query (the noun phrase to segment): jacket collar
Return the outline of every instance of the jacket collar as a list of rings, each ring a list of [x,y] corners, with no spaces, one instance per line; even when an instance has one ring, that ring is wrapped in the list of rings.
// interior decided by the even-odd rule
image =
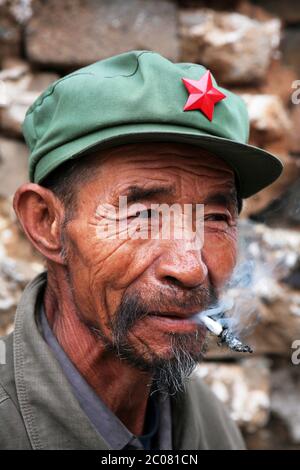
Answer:
[[[17,309],[14,336],[15,379],[18,398],[22,415],[33,449],[90,449],[95,450],[110,449],[105,441],[97,432],[82,410],[73,394],[69,384],[55,358],[43,338],[38,328],[35,316],[38,303],[46,283],[46,273],[42,273],[33,280],[25,289]]]

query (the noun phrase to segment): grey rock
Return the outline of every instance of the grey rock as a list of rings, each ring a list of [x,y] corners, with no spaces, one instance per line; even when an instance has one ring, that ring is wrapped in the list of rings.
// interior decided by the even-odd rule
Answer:
[[[278,47],[280,39],[280,22],[277,18],[261,22],[238,13],[216,12],[209,9],[196,9],[194,10],[181,10],[180,17],[181,55],[186,61],[202,63],[212,70],[218,80],[225,83],[254,83],[263,80],[270,65],[273,56]]]
[[[300,22],[300,2],[293,0],[254,0],[253,2],[273,14],[280,17],[283,21],[289,24],[295,24]]]
[[[225,364],[209,362],[199,365],[195,371],[208,385],[215,394],[226,406],[232,417],[242,429],[249,432],[253,432],[265,426],[269,419],[270,407],[270,373],[268,360],[263,359],[246,359],[237,364]]]
[[[299,405],[300,385],[300,365],[297,366],[289,364],[291,365],[286,365],[273,372],[272,377],[272,385],[271,408],[274,413],[283,420],[289,430],[292,442],[299,444],[300,442],[300,409]]]
[[[47,86],[58,78],[58,75],[51,73],[45,73],[41,72],[35,73],[31,72],[27,63],[20,61],[4,69],[0,73],[0,81],[1,85],[0,92],[0,114],[1,120],[0,122],[2,130],[7,134],[19,137],[22,135],[21,127],[27,110],[33,102]]]
[[[300,56],[299,52],[300,38],[300,27],[296,28],[296,27],[285,28],[284,32],[281,47],[282,54],[282,58],[284,62],[295,70],[299,77],[300,71]]]
[[[143,49],[154,50],[171,59],[176,60],[178,55],[177,20],[177,11],[175,2],[168,0],[117,0],[113,1],[107,0],[98,1],[90,0],[83,2],[79,0],[67,0],[63,2],[56,0],[49,0],[46,2],[38,1],[33,4],[33,15],[26,27],[25,37],[26,49],[30,61],[44,65],[49,65],[64,69],[79,67],[116,54],[130,50]]]
[[[19,141],[2,137],[0,137],[0,196],[12,196],[16,190],[20,185],[28,180],[28,157],[29,151],[25,144]]]

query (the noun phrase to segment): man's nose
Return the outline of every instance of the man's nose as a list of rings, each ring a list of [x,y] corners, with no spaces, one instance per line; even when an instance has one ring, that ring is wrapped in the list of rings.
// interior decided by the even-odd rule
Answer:
[[[157,260],[156,271],[156,276],[159,281],[163,283],[173,284],[175,285],[187,288],[194,288],[204,283],[205,280],[208,274],[207,266],[203,260],[201,250],[189,250],[185,249],[184,244],[176,243]]]

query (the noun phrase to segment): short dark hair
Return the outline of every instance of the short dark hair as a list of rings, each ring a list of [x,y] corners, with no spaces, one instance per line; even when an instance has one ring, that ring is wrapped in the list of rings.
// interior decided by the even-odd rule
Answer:
[[[98,158],[101,159],[98,155],[96,150],[85,155],[83,159],[80,157],[68,160],[52,171],[40,184],[44,187],[52,191],[59,199],[63,203],[66,213],[65,222],[72,219],[76,215],[77,207],[77,199],[78,187],[92,178],[95,174],[95,168]],[[240,195],[238,178],[235,173],[235,179],[238,215],[241,212],[243,203],[242,197]]]
[[[65,222],[75,217],[77,209],[77,199],[78,187],[91,179],[94,174],[95,176],[95,166],[96,154],[93,152],[86,155],[82,158],[76,158],[68,160],[52,171],[46,178],[41,181],[40,185],[52,191],[63,204],[66,212],[65,218]]]

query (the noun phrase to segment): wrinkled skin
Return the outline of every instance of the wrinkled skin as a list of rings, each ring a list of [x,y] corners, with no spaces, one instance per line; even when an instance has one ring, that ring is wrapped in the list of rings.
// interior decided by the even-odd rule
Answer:
[[[137,185],[147,189],[151,186],[172,186],[172,194],[158,194],[147,200],[138,201],[147,205],[151,203],[202,203],[210,196],[220,193],[229,194],[234,188],[234,173],[224,161],[191,145],[162,143],[126,145],[99,152],[99,162],[92,179],[78,188],[78,209],[73,219],[68,222],[62,237],[62,223],[64,219],[64,207],[52,192],[38,185],[30,183],[22,186],[15,195],[14,207],[28,237],[38,250],[48,259],[48,281],[45,296],[46,315],[58,340],[75,365],[106,404],[133,433],[142,434],[150,381],[152,376],[150,372],[143,372],[106,349],[102,341],[93,334],[89,326],[99,328],[108,342],[112,341],[111,323],[123,296],[127,294],[139,294],[150,309],[158,291],[162,300],[161,315],[148,315],[135,323],[128,333],[127,341],[136,353],[150,363],[153,357],[168,358],[171,353],[169,331],[179,334],[194,334],[198,329],[198,338],[191,347],[199,350],[204,340],[205,330],[190,320],[189,316],[207,306],[193,303],[193,294],[198,288],[213,286],[216,292],[220,291],[232,273],[237,257],[237,211],[234,204],[225,204],[219,201],[205,204],[204,245],[201,250],[192,250],[181,240],[102,240],[97,235],[97,228],[101,217],[97,213],[98,204],[106,202],[116,206],[118,195],[126,195],[127,186]],[[167,313],[181,315],[177,319],[167,318]],[[62,239],[65,244],[66,259],[62,255]]]

